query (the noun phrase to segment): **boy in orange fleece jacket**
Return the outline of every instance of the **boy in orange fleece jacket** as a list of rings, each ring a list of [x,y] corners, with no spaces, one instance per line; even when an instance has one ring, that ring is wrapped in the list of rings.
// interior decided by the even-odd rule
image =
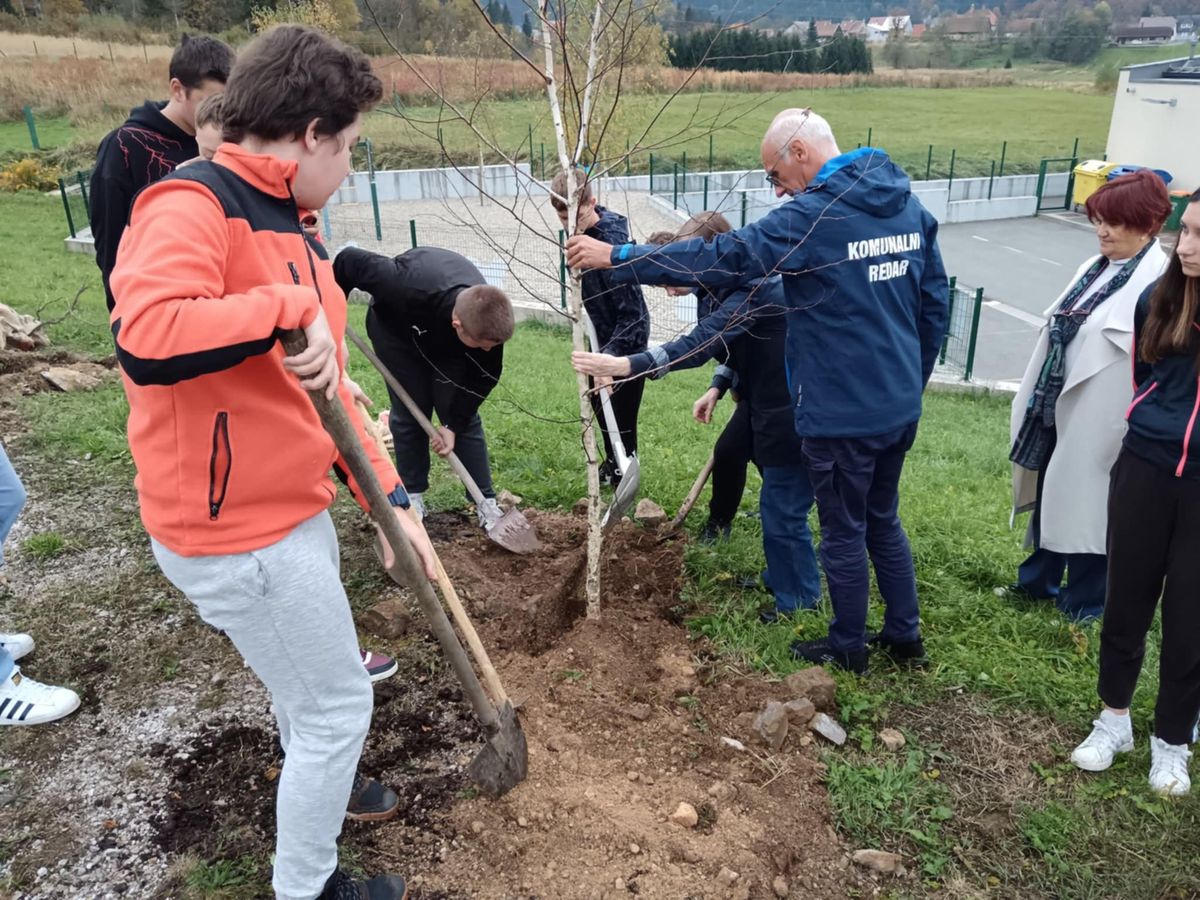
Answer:
[[[304,390],[321,390],[353,408],[343,380],[346,304],[322,245],[303,233],[298,209],[320,209],[346,175],[363,114],[379,101],[383,89],[365,56],[309,27],[277,26],[248,45],[233,69],[224,95],[224,137],[213,161],[198,162],[144,189],[134,203],[111,282],[116,300],[111,321],[130,409],[128,428],[143,521],[164,574],[189,598],[205,621],[225,632],[272,695],[286,757],[278,786],[275,894],[288,900],[358,896],[379,900],[404,898],[404,879],[386,874],[359,884],[338,868],[336,842],[345,815],[378,802],[387,789],[355,773],[374,704],[369,679],[359,657],[354,626],[340,577],[336,534],[327,510],[337,493],[328,470],[345,468]],[[406,512],[408,498],[391,462],[364,438],[375,469],[429,577],[433,577],[432,551],[423,529]],[[304,329],[309,349],[287,358],[277,336],[294,327]],[[351,491],[363,502],[354,478],[343,475]]]

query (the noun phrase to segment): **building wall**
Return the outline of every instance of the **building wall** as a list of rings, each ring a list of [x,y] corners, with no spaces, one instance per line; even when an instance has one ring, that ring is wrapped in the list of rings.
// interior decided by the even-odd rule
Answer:
[[[1131,71],[1123,70],[1120,76],[1107,145],[1107,159],[1115,163],[1147,166],[1166,170],[1174,176],[1170,189],[1193,190],[1200,188],[1200,107],[1200,81],[1160,80],[1131,81]]]

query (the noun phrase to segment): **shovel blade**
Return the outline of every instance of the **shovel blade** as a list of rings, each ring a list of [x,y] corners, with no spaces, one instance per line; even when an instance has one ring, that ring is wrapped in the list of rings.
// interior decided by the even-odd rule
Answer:
[[[542,547],[532,526],[519,510],[513,509],[499,518],[485,524],[485,529],[490,539],[511,552],[522,554],[534,552]]]
[[[485,745],[468,766],[468,774],[474,783],[490,797],[497,798],[504,795],[528,776],[528,755],[526,739],[510,700],[499,710],[497,724],[488,736]]]
[[[618,522],[626,513],[636,498],[640,488],[640,464],[636,456],[630,459],[627,467],[615,491],[613,500],[606,511],[601,527],[606,531]]]

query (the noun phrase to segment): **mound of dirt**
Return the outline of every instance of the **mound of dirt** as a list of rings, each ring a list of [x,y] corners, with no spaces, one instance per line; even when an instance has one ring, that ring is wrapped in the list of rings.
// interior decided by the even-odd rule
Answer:
[[[547,549],[533,556],[515,557],[488,541],[479,531],[442,516],[428,523],[445,565],[472,612],[487,646],[506,650],[496,661],[509,694],[519,703],[530,754],[529,780],[497,802],[467,792],[441,816],[440,866],[411,870],[425,889],[463,897],[596,898],[626,896],[677,898],[798,896],[843,897],[859,884],[833,831],[814,739],[799,728],[777,754],[752,745],[748,722],[768,699],[790,699],[781,684],[740,674],[714,661],[677,621],[683,546],[623,522],[605,542],[603,611],[599,619],[581,618],[584,520],[569,515],[528,513]],[[373,841],[384,858],[410,860],[385,826]],[[691,828],[669,819],[682,801],[696,809],[698,822]],[[721,740],[728,735],[749,747],[735,750]]]
[[[117,364],[114,356],[98,360],[88,356],[64,350],[24,352],[9,350],[0,350],[0,399],[54,390],[50,383],[42,376],[42,372],[51,367],[75,368],[89,375],[98,375],[104,370],[113,370]]]

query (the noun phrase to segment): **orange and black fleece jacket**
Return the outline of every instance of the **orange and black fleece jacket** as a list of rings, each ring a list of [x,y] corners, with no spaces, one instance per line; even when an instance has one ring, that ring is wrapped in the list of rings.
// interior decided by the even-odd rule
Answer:
[[[297,164],[225,143],[212,161],[193,164],[143,189],[134,202],[111,280],[116,303],[110,319],[130,410],[128,429],[143,522],[151,537],[183,556],[234,554],[260,549],[286,536],[297,525],[330,506],[337,492],[329,472],[334,467],[365,509],[365,502],[297,378],[284,368],[280,332],[309,325],[322,306],[339,349],[339,365],[344,371],[343,342],[348,307],[323,246],[303,233],[291,188]],[[344,383],[338,391],[386,493],[401,485],[394,467],[367,438]]]

